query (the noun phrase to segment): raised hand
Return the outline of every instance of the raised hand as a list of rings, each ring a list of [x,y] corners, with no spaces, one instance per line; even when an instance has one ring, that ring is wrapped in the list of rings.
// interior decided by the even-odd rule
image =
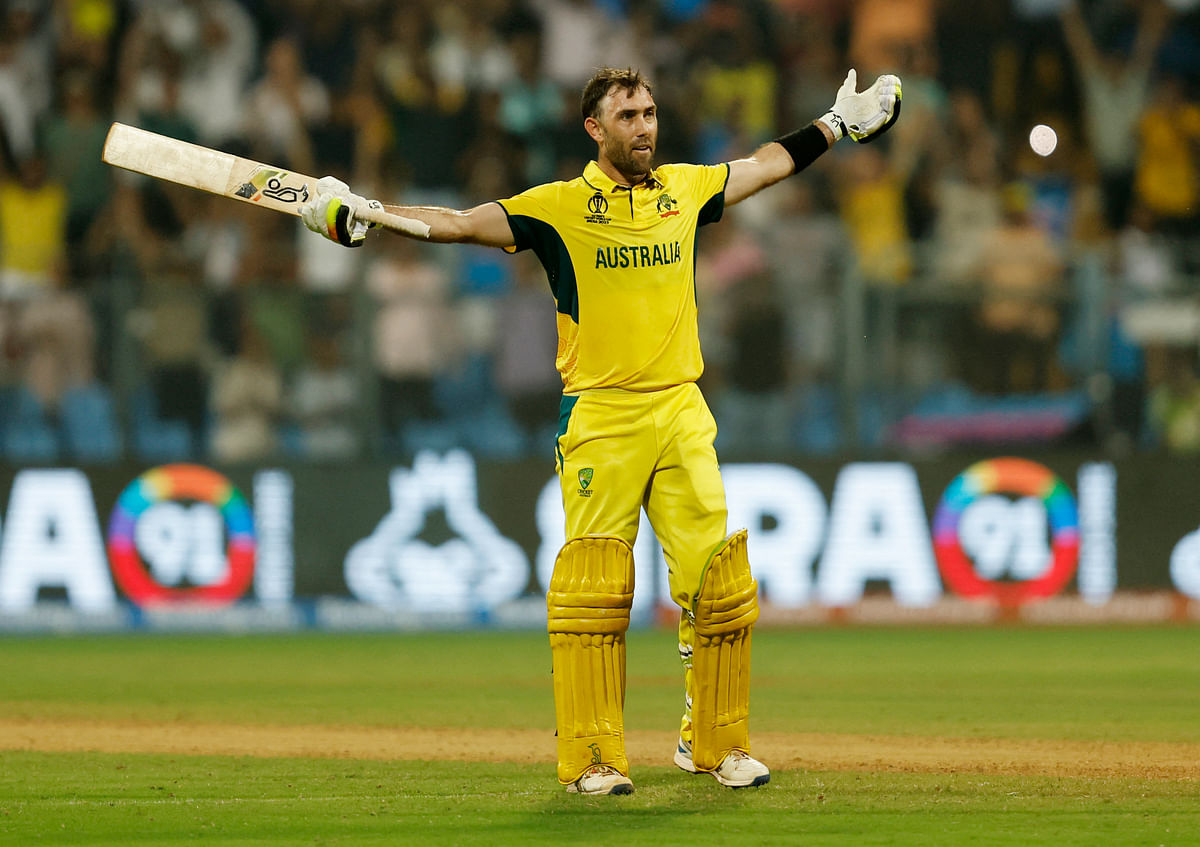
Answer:
[[[857,78],[856,69],[850,69],[845,80],[836,95],[834,106],[819,120],[830,129],[836,140],[848,136],[857,143],[866,143],[874,140],[890,129],[899,116],[901,109],[902,88],[900,78],[892,74],[881,75],[870,88],[860,93],[856,92]]]

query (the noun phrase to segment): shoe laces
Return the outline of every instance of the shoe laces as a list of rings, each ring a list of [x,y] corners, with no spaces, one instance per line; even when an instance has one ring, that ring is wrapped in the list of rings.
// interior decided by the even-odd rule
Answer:
[[[586,770],[583,775],[583,777],[592,776],[604,776],[614,774],[620,774],[617,770],[611,766],[607,765],[594,765]]]

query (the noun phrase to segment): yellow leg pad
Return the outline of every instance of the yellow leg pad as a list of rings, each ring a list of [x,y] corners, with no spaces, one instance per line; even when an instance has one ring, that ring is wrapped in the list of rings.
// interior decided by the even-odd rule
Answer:
[[[758,617],[757,586],[751,575],[746,549],[747,533],[741,529],[714,552],[705,570],[694,608],[696,638],[691,659],[695,689],[692,693],[693,761],[698,770],[708,771],[717,768],[729,752],[736,749],[750,753],[748,730],[751,630]]]
[[[626,657],[625,634],[629,626],[634,584],[633,556],[630,544],[619,538],[607,536],[587,536],[569,541],[559,552],[547,594],[548,626],[552,654],[558,754],[558,778],[564,785],[573,782],[593,764],[608,764],[627,776],[629,768],[624,746],[623,713],[626,683]]]

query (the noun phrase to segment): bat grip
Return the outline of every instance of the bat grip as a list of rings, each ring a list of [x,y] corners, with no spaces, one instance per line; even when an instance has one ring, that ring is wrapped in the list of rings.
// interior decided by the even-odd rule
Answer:
[[[369,223],[378,225],[389,230],[421,239],[428,239],[431,229],[430,225],[422,221],[397,215],[386,211],[378,201],[372,201],[367,206],[356,211],[356,217]]]

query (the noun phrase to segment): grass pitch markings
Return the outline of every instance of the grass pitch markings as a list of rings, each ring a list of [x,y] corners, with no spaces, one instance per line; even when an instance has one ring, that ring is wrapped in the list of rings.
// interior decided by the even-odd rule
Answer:
[[[243,725],[216,723],[173,723],[0,719],[0,750],[47,752],[148,753],[292,758],[480,762],[553,763],[555,751],[551,729],[478,729],[411,727],[384,728],[364,727]],[[765,732],[754,734],[755,751],[777,770],[942,773],[960,772],[1085,777],[1129,777],[1176,780],[1200,780],[1200,743],[1089,741],[1046,739],[1006,739]],[[634,767],[666,765],[676,739],[671,732],[628,731],[626,744]]]

